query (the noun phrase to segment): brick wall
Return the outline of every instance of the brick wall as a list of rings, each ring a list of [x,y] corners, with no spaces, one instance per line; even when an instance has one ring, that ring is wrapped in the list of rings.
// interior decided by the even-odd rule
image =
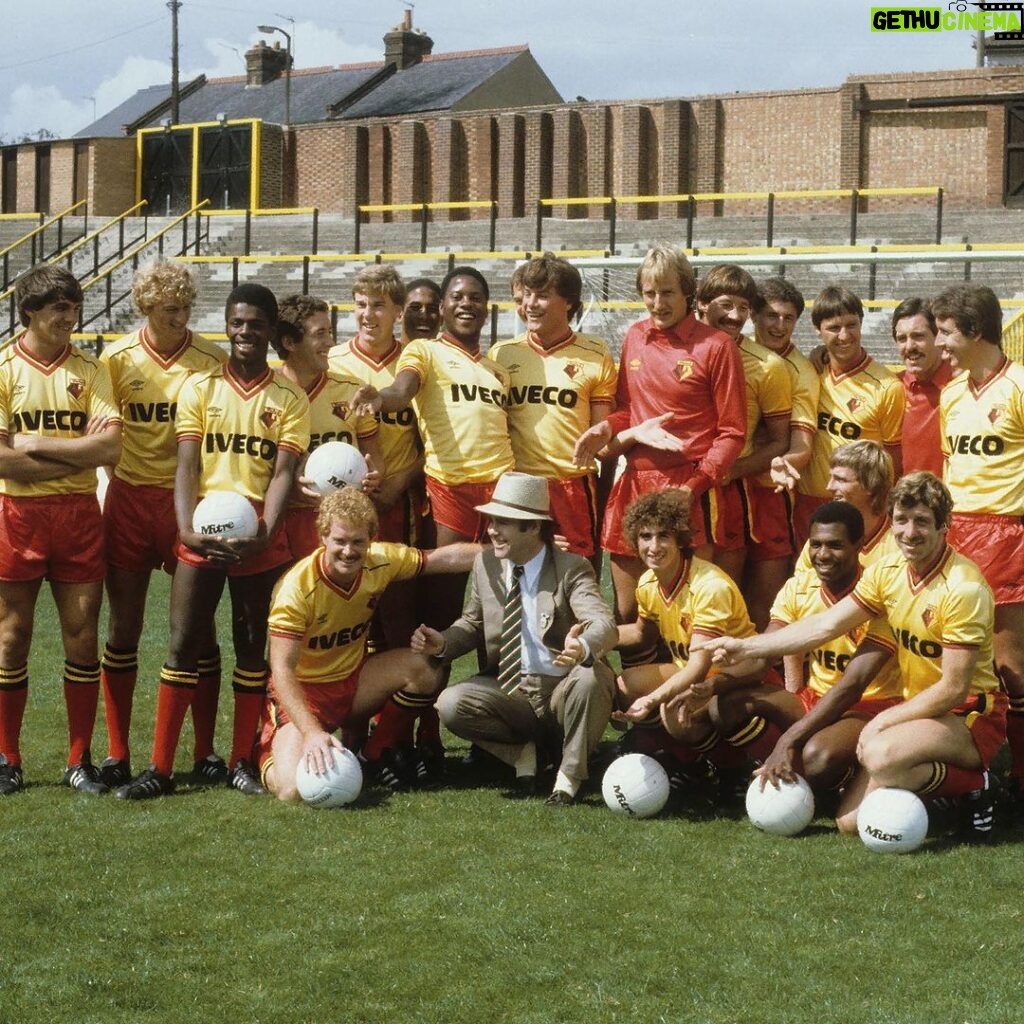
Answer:
[[[547,105],[511,110],[444,112],[363,122],[344,121],[297,127],[287,144],[279,126],[265,125],[261,173],[263,205],[311,205],[352,215],[356,204],[497,199],[500,216],[533,216],[538,197],[659,194],[943,185],[948,206],[997,205],[1002,203],[1005,113],[1000,96],[1024,95],[1024,68],[1006,67],[915,74],[853,76],[840,87],[669,99]],[[90,199],[95,212],[119,212],[134,199],[134,141],[97,139],[90,142]],[[30,212],[35,202],[34,146],[18,147],[18,212]],[[64,143],[54,143],[51,170],[51,206],[72,195],[73,162],[64,158]],[[686,211],[683,203],[621,204],[621,217],[676,216]],[[764,201],[699,208],[700,215],[761,209]],[[555,208],[555,214],[603,216],[605,206]],[[482,211],[437,213],[434,220],[488,216]],[[963,98],[962,105],[922,106],[929,98]],[[836,209],[835,199],[804,203],[814,209]]]

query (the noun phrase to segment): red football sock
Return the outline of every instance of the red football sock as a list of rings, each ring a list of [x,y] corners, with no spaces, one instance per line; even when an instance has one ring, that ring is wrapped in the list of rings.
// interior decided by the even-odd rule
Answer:
[[[267,679],[267,669],[255,670],[247,670],[236,667],[233,674],[232,687],[234,694],[234,717],[232,747],[229,763],[229,768],[234,769],[240,760],[251,761],[265,699]]]
[[[778,727],[761,716],[754,716],[726,738],[727,742],[744,753],[747,758],[763,763],[774,749],[781,733]]]
[[[192,704],[192,717],[194,733],[194,744],[193,757],[196,762],[214,753],[214,739],[221,683],[221,666],[219,649],[215,654],[198,660],[198,686]]]
[[[104,649],[101,661],[101,681],[108,738],[108,755],[119,760],[129,760],[129,735],[134,693],[138,674],[137,648],[125,649],[112,648],[108,643]]]
[[[984,784],[984,774],[982,770],[966,769],[940,762],[932,762],[932,775],[928,782],[918,791],[918,795],[926,802],[940,798],[960,796],[982,788]]]
[[[87,666],[64,661],[64,693],[67,711],[70,746],[68,758],[68,766],[80,764],[90,748],[98,706],[100,687],[100,667],[98,662]]]
[[[0,753],[4,754],[11,765],[21,764],[20,735],[28,693],[28,668],[26,664],[12,669],[0,669]]]
[[[195,693],[198,678],[195,672],[182,671],[164,665],[161,672],[157,698],[157,708],[152,762],[157,771],[166,776],[172,775],[176,750],[183,722]]]
[[[401,690],[394,694],[381,711],[378,723],[364,748],[364,754],[368,760],[375,760],[380,757],[384,750],[412,744],[415,721],[422,711],[433,706],[434,694],[419,694]]]

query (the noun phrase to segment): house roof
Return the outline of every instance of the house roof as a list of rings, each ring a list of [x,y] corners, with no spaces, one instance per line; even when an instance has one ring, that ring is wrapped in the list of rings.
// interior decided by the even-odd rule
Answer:
[[[294,70],[291,76],[291,123],[298,124],[329,120],[380,117],[450,109],[529,49],[524,45],[494,49],[431,55],[401,71],[383,62]],[[245,75],[208,80],[201,76],[181,88],[179,100],[179,122],[184,123],[212,121],[221,113],[228,118],[257,118],[274,123],[284,122],[286,81],[284,76],[259,86],[248,86]],[[76,134],[76,138],[124,136],[126,126],[155,127],[169,114],[170,85],[154,85],[140,91]]]

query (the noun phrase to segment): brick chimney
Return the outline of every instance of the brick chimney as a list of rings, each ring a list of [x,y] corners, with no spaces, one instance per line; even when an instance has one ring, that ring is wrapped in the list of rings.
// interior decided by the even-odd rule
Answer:
[[[282,49],[279,40],[271,47],[261,40],[245,54],[247,77],[247,86],[261,86],[269,83],[281,77],[288,63],[287,49]]]
[[[399,72],[420,62],[422,58],[432,52],[433,40],[421,29],[413,29],[412,24],[412,11],[407,8],[404,13],[403,22],[384,35],[385,50],[384,65],[396,65]]]

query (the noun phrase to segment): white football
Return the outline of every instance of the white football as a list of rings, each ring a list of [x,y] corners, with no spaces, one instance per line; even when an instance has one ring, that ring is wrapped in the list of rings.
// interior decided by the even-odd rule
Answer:
[[[350,444],[340,441],[330,441],[316,447],[309,455],[302,475],[312,481],[314,487],[322,497],[346,485],[358,488],[366,475],[367,469],[364,457],[357,448]]]
[[[746,812],[751,822],[760,829],[771,834],[783,836],[794,836],[805,829],[814,817],[814,797],[811,788],[802,777],[796,775],[796,782],[780,781],[778,790],[769,782],[761,789],[761,778],[755,776],[747,790],[745,801]]]
[[[670,793],[669,778],[664,768],[655,758],[639,753],[631,753],[619,757],[609,765],[602,779],[602,794],[607,807],[614,812],[634,817],[646,818],[656,815],[664,808]]]
[[[880,788],[869,793],[861,803],[857,813],[858,831],[863,843],[873,851],[881,853],[909,853],[921,846],[927,834],[928,826],[928,814],[924,804],[917,795],[910,791],[896,788]]]
[[[252,504],[243,496],[234,492],[224,491],[210,491],[197,505],[193,514],[193,529],[196,533],[228,539],[233,538],[249,539],[257,536],[259,524],[257,513]]]
[[[305,758],[300,759],[296,769],[296,786],[304,802],[316,807],[327,808],[341,807],[353,802],[360,795],[363,779],[362,770],[357,756],[348,749],[340,750],[333,748],[332,752],[334,761],[323,774],[314,774],[307,769]]]

